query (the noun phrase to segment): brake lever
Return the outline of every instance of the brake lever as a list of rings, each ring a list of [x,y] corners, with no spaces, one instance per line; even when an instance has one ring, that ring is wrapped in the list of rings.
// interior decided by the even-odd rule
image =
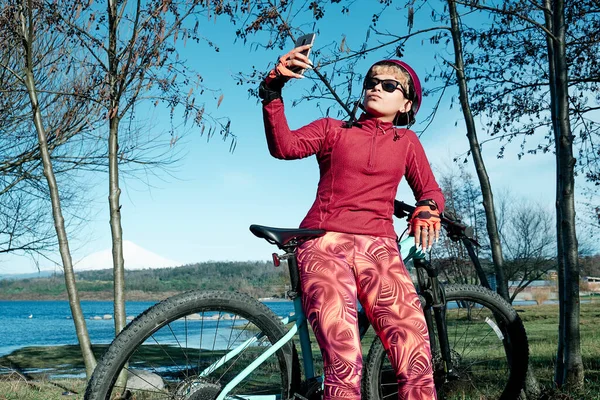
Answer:
[[[446,221],[445,227],[451,240],[456,241],[460,240],[464,237],[476,246],[481,248],[481,246],[475,238],[474,231],[473,227],[462,224],[460,219],[456,217],[453,213],[447,212],[442,212],[442,220]]]
[[[467,239],[475,245],[475,246],[480,247],[482,247],[481,246],[474,236],[474,232],[473,227],[469,226],[467,226],[464,232],[464,235],[466,239]]]

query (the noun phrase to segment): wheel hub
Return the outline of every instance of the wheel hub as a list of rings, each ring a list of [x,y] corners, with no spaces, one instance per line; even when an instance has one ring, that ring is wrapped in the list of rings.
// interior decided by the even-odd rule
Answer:
[[[435,352],[432,357],[433,361],[434,373],[434,378],[436,382],[436,386],[440,385],[449,381],[453,381],[459,379],[460,375],[459,371],[461,370],[462,358],[459,353],[452,349],[451,352],[451,359],[453,366],[453,370],[450,374],[446,371],[446,367],[441,355],[439,352]]]
[[[217,384],[202,381],[194,380],[194,381],[185,383],[177,390],[176,397],[177,399],[188,400],[212,400],[216,399],[218,395],[221,390],[221,386]]]

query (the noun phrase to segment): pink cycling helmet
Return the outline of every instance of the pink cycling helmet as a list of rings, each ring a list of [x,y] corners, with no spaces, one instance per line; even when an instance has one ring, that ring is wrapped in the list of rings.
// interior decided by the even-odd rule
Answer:
[[[407,98],[412,101],[412,105],[407,117],[406,125],[412,125],[415,121],[415,117],[420,107],[422,99],[422,89],[420,81],[415,71],[406,63],[400,60],[386,59],[377,62],[370,67],[369,73],[374,66],[379,65],[394,65],[398,66],[406,71],[410,77]],[[401,114],[398,119],[402,120]]]

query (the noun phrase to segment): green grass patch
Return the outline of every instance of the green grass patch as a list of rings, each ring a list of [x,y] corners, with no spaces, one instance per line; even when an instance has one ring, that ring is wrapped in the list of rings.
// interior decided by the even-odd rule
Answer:
[[[12,374],[0,375],[0,399],[5,400],[49,400],[82,399],[86,383],[84,379],[69,379],[51,380],[43,379],[31,381],[13,372]]]
[[[558,342],[558,328],[559,310],[557,304],[524,307],[520,306],[516,307],[524,323],[528,336],[530,352],[530,363],[534,370],[535,374],[544,390],[544,399],[600,400],[600,335],[598,331],[600,327],[600,302],[594,301],[581,303],[580,318],[581,351],[585,374],[585,389],[581,392],[568,394],[553,389],[553,382],[556,354]]]

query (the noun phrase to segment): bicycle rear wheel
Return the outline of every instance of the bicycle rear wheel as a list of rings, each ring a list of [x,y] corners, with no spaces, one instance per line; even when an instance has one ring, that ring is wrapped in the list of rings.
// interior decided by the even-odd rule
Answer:
[[[88,385],[84,399],[89,400],[124,399],[162,399],[215,400],[236,375],[267,350],[285,334],[285,328],[277,316],[265,305],[246,295],[233,292],[207,291],[194,291],[172,297],[148,309],[128,325],[114,340],[97,366]],[[270,400],[289,398],[294,391],[299,377],[298,359],[293,344],[289,341],[250,373],[243,381],[231,389],[226,398]]]
[[[448,400],[469,398],[503,400],[516,399],[524,385],[528,362],[528,342],[522,322],[512,307],[497,294],[480,286],[464,285],[447,285],[445,289],[447,307],[446,318],[447,333],[455,375],[450,377],[446,372],[440,354],[432,353],[435,380],[438,398]],[[398,386],[395,374],[388,360],[381,341],[376,337],[369,351],[363,381],[363,394],[368,400],[397,399]],[[430,332],[430,340],[437,340],[437,327],[435,332]]]

